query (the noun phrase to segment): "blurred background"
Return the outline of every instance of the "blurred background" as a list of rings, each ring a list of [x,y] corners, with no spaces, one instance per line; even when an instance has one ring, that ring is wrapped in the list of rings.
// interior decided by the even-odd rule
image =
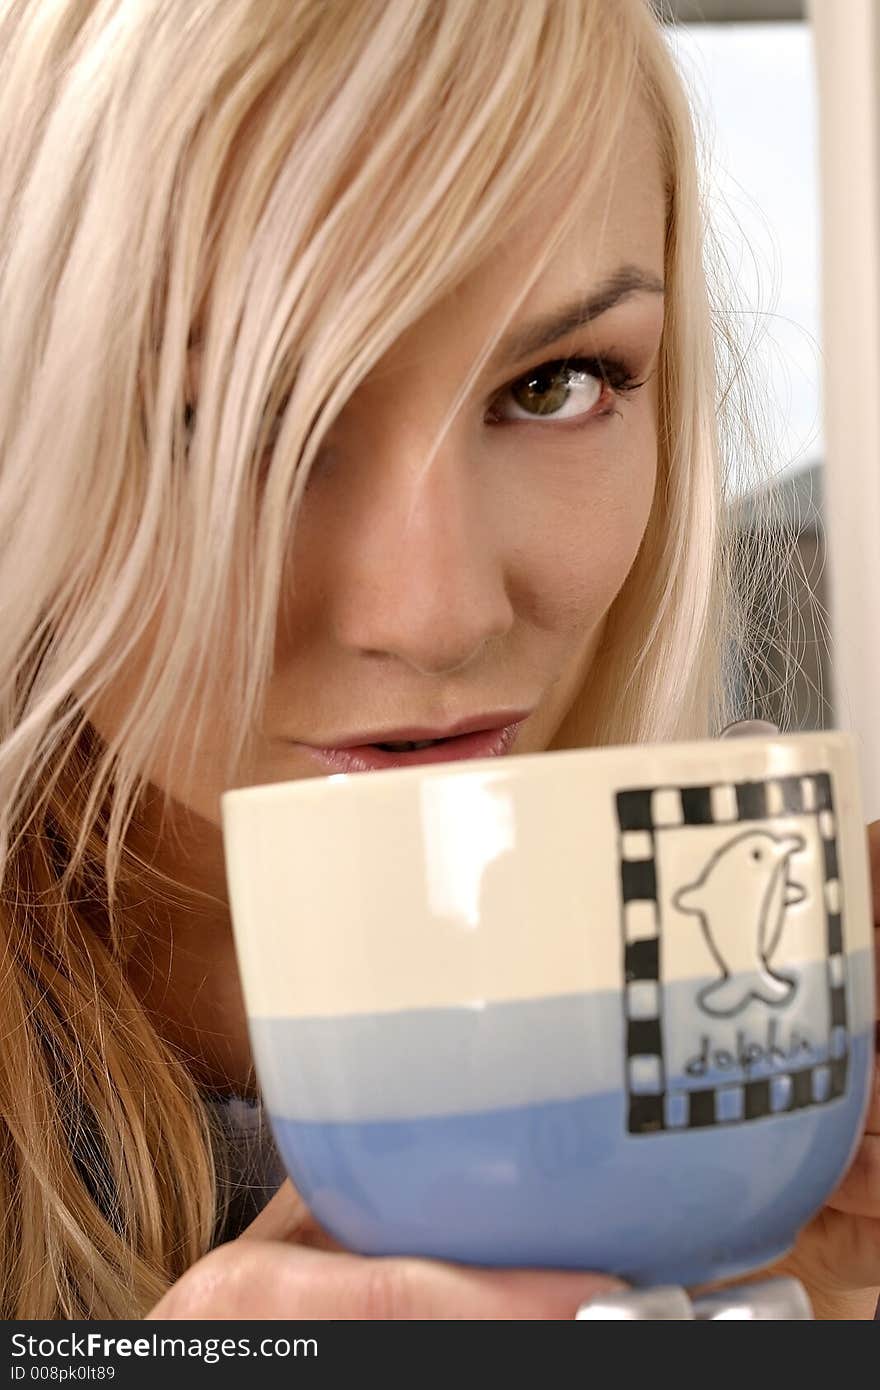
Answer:
[[[671,24],[669,37],[690,90],[706,158],[713,228],[737,294],[737,314],[763,399],[764,415],[757,424],[769,448],[779,525],[773,540],[787,580],[780,586],[769,572],[754,599],[753,622],[761,635],[762,659],[748,694],[758,715],[790,728],[819,729],[836,725],[830,646],[826,544],[822,500],[824,444],[822,400],[820,210],[817,98],[813,31],[800,0],[680,0],[658,6]],[[761,511],[750,504],[749,491],[755,480],[745,470],[737,474],[735,457],[732,488],[742,501],[739,518],[745,552],[758,552],[759,536],[751,532]]]
[[[758,391],[753,425],[765,448],[775,520],[764,536],[754,476],[733,456],[729,499],[744,557],[759,556],[769,539],[774,561],[759,560],[757,593],[751,596],[751,624],[760,637],[758,670],[733,674],[742,696],[743,710],[793,730],[849,729],[856,735],[867,820],[880,817],[880,147],[880,0],[655,0],[691,96],[704,157],[711,223],[726,283],[735,291],[735,318]]]

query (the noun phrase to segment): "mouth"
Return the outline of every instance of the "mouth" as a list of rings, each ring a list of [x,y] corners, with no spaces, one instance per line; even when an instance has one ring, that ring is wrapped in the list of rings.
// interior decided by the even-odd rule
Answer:
[[[477,729],[448,736],[406,739],[390,738],[373,742],[361,742],[335,746],[301,745],[330,772],[352,773],[408,767],[460,760],[503,756],[510,751],[526,715],[525,714],[503,725]]]

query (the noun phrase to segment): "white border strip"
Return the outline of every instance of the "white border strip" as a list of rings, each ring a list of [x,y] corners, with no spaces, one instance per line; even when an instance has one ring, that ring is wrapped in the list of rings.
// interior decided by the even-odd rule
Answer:
[[[825,486],[834,667],[836,723],[857,735],[867,818],[880,816],[880,460],[880,268],[880,6],[874,0],[811,0],[808,9],[814,32],[819,101],[823,247],[823,329],[826,441]]]

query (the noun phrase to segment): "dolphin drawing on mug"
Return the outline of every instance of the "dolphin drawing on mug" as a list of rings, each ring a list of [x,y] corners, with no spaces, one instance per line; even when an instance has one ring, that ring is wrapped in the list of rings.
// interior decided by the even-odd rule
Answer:
[[[804,888],[789,878],[789,856],[806,846],[803,837],[793,834],[775,835],[765,830],[751,830],[741,833],[713,853],[697,879],[676,892],[672,901],[680,911],[698,916],[706,941],[721,971],[721,978],[702,989],[698,997],[702,1010],[718,1017],[734,1016],[754,998],[774,1008],[786,1004],[796,992],[796,980],[773,969],[770,963],[783,931],[786,908],[805,899]]]

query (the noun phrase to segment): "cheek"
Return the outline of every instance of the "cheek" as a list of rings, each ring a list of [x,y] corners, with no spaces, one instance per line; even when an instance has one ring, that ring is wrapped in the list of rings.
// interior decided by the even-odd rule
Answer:
[[[89,719],[100,739],[106,743],[115,741],[124,727],[134,721],[137,731],[128,751],[135,765],[154,787],[208,818],[216,820],[215,805],[223,759],[233,735],[233,714],[227,697],[233,681],[232,650],[221,640],[212,645],[211,667],[197,680],[195,666],[184,665],[184,674],[172,695],[175,718],[160,717],[148,696],[155,687],[153,664],[169,613],[163,605],[152,618],[118,670],[111,686],[98,697],[85,698],[82,691],[77,692]],[[193,753],[192,775],[186,761]]]
[[[620,432],[603,447],[578,449],[571,444],[548,452],[541,468],[532,472],[528,489],[521,488],[515,504],[508,498],[509,580],[519,610],[546,629],[584,632],[600,622],[622,587],[636,557],[651,511],[657,470],[656,437],[651,418]],[[607,425],[609,437],[624,422],[614,419]]]

